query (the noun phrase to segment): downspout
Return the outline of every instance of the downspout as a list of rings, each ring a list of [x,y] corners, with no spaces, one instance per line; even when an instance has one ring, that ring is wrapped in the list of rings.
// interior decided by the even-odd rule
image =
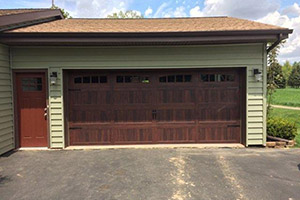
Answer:
[[[284,38],[283,39],[283,34],[279,34],[278,37],[277,41],[274,42],[271,46],[267,48],[267,54],[269,54],[269,52],[275,48]]]

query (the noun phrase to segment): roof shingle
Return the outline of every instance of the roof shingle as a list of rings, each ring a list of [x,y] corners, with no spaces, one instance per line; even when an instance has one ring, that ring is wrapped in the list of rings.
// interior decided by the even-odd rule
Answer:
[[[229,17],[202,17],[200,18],[156,18],[148,19],[150,18],[142,19],[71,19],[64,19],[35,25],[12,30],[6,32],[15,33],[85,33],[144,33],[167,32],[194,32],[227,31],[240,31],[263,30],[283,30],[288,29],[277,26],[241,19]]]

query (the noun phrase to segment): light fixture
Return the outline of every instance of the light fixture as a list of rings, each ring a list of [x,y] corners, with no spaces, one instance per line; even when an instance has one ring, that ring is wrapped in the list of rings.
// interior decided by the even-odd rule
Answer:
[[[258,80],[258,82],[262,80],[262,72],[258,70],[260,69],[254,69],[254,75],[257,82]]]
[[[52,72],[50,75],[50,83],[51,85],[55,85],[57,81],[57,72]]]

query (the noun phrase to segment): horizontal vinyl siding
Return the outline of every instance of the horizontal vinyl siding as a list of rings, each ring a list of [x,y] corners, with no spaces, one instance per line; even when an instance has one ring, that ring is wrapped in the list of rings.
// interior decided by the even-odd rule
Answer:
[[[257,68],[264,74],[263,81],[257,82],[254,77],[253,71],[254,67],[249,67],[248,70],[248,86],[247,90],[248,98],[247,102],[248,106],[247,121],[248,121],[247,125],[248,129],[247,136],[247,145],[265,145],[266,137],[266,120],[264,120],[266,117],[266,113],[265,106],[266,100],[264,88],[266,85],[265,81],[266,81],[265,74],[266,76],[266,66],[265,68],[266,63],[265,52],[264,50],[265,46],[263,45],[259,48],[262,48],[261,55],[260,59],[262,64],[259,66],[254,66]]]
[[[264,53],[263,44],[246,44],[244,45],[220,45],[198,46],[172,46],[150,47],[15,47],[13,50],[13,69],[25,69],[48,68],[49,74],[53,71],[57,71],[59,76],[57,86],[49,86],[51,147],[60,148],[64,146],[63,121],[63,104],[62,69],[159,69],[182,68],[246,67],[247,67],[247,117],[247,144],[252,145],[262,145],[265,130],[263,122],[264,114],[264,87],[263,82],[256,82],[253,73],[253,69],[257,68],[263,71],[264,62],[263,55]]]
[[[62,69],[60,68],[55,68],[55,67],[49,69],[49,77],[52,72],[58,72],[57,84],[55,85],[49,85],[49,107],[50,113],[49,111],[50,121],[50,147],[53,148],[63,148],[65,147],[64,142],[64,130],[63,109],[63,87],[62,78]],[[50,76],[49,79],[50,81]]]
[[[15,48],[13,55],[13,68],[33,68],[50,67],[79,68],[91,68],[100,69],[113,68],[117,69],[124,68],[175,68],[190,67],[194,68],[201,67],[215,67],[238,66],[262,66],[262,49],[255,45],[249,45],[247,46],[210,46],[200,47],[196,46],[190,47],[136,47],[120,48],[116,47],[96,48],[97,47],[85,48],[68,47],[62,48]]]
[[[10,150],[14,149],[14,144],[13,111],[12,97],[13,89],[12,91],[11,72],[9,62],[9,48],[6,46],[0,44],[0,155]]]

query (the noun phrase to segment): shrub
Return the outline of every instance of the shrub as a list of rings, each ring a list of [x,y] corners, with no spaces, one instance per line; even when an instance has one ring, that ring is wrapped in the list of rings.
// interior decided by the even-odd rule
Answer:
[[[293,69],[289,77],[288,84],[290,86],[294,88],[299,88],[300,86],[300,63],[297,63],[293,65]]]
[[[294,139],[297,134],[297,128],[295,123],[282,118],[269,118],[267,122],[267,134],[271,136],[282,138],[290,140]]]

